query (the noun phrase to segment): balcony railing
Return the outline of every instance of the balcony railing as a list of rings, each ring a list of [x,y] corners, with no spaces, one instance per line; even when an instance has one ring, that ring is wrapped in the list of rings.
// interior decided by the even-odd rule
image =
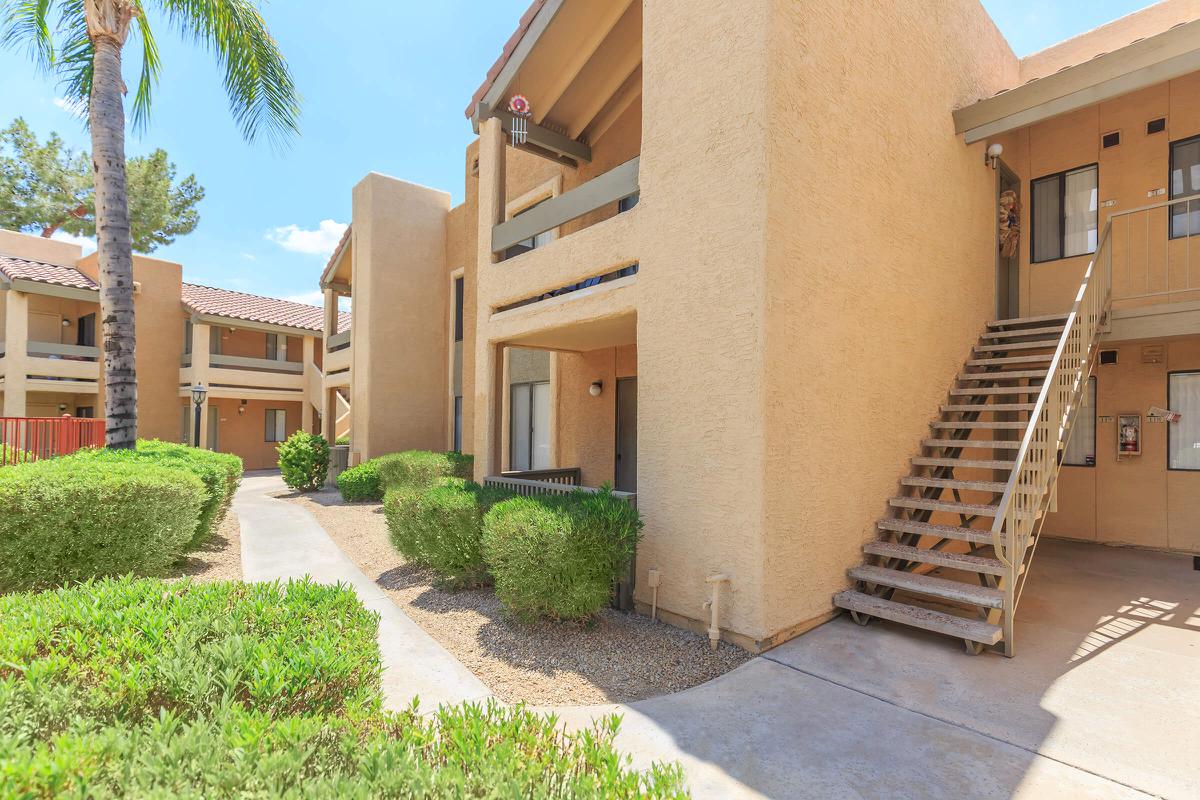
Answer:
[[[1112,294],[1114,301],[1159,298],[1191,291],[1200,291],[1200,193],[1168,201],[1114,213],[1109,218],[1111,233]],[[1190,264],[1194,257],[1198,261],[1195,268]]]
[[[346,330],[328,337],[326,344],[327,351],[332,352],[338,351],[349,347],[351,343],[351,330]]]
[[[27,354],[32,357],[44,357],[83,361],[98,361],[100,357],[100,351],[97,347],[46,342],[28,341],[26,348]]]
[[[105,440],[105,420],[77,418],[35,418],[5,417],[0,419],[0,465],[10,465],[70,454],[83,448],[104,446]]]
[[[303,363],[262,358],[256,358],[217,354],[210,354],[209,360],[210,366],[236,369],[288,373],[299,374],[303,372]]]
[[[507,221],[495,226],[492,232],[492,252],[499,254],[533,237],[635,194],[639,192],[639,171],[640,157],[636,157],[569,191],[550,199]]]

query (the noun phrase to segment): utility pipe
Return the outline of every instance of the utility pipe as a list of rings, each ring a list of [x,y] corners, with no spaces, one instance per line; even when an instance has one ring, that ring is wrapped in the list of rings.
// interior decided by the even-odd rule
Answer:
[[[711,599],[704,604],[705,609],[711,609],[710,625],[708,632],[711,650],[717,650],[720,638],[719,617],[719,609],[720,585],[730,581],[728,574],[720,573],[706,577],[705,582],[711,586]]]

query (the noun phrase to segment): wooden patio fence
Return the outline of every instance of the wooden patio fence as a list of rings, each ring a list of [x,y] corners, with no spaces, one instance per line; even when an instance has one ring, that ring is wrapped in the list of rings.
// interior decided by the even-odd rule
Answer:
[[[0,417],[0,466],[10,465],[66,455],[87,447],[102,447],[105,443],[105,420],[67,417],[52,418]]]

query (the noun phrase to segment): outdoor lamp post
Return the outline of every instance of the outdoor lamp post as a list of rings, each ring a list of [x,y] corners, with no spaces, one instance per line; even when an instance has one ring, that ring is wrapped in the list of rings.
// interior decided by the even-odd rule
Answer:
[[[194,406],[194,446],[198,448],[201,446],[200,439],[201,413],[201,408],[206,398],[207,390],[205,386],[201,383],[196,383],[191,389],[191,393]]]

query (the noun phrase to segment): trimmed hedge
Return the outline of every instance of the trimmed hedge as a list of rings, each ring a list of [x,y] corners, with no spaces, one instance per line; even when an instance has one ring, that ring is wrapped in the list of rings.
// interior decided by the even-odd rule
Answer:
[[[0,787],[4,797],[201,797],[608,798],[686,798],[680,767],[656,765],[637,773],[612,745],[620,720],[611,715],[578,732],[566,732],[556,718],[495,703],[446,706],[426,717],[415,707],[397,714],[381,711],[376,618],[362,607],[351,589],[300,582],[267,585],[177,583],[122,579],[40,594],[0,596]]]
[[[156,440],[138,440],[135,450],[94,449],[81,450],[65,459],[76,461],[86,460],[103,464],[128,461],[147,462],[170,468],[180,469],[195,475],[203,482],[206,496],[192,537],[184,547],[184,553],[193,551],[206,544],[225,517],[242,479],[243,463],[239,456],[206,450],[175,443]]]
[[[284,482],[290,487],[302,491],[316,491],[324,485],[328,472],[330,450],[327,442],[322,436],[301,431],[296,431],[284,442],[278,445],[279,465]]]
[[[635,552],[643,524],[635,508],[623,500],[615,497],[607,487],[596,494],[577,490],[566,496],[516,497],[495,505],[483,518],[483,553],[494,580],[496,594],[510,611],[523,618],[545,617],[567,620],[586,619],[608,604],[614,582],[625,576]]]
[[[336,480],[339,491],[343,499],[348,502],[367,500],[380,501],[383,497],[383,489],[378,469],[375,460],[370,460],[344,470],[338,475]]]
[[[37,588],[125,573],[154,574],[162,571],[183,553],[195,534],[207,491],[200,479],[187,471],[131,458],[107,460],[69,457],[28,463],[0,469],[0,591]]]
[[[0,466],[12,464],[19,464],[34,460],[34,455],[16,446],[5,443],[0,443]]]
[[[492,506],[512,496],[511,492],[453,478],[443,478],[432,486],[395,489],[387,493],[383,504],[391,543],[406,559],[433,569],[443,584],[453,588],[484,585],[490,581],[482,550],[483,518]]]
[[[381,456],[367,462],[375,465],[385,490],[406,487],[429,487],[442,478],[460,478],[469,481],[473,476],[473,456],[452,451],[443,453],[413,450]]]

